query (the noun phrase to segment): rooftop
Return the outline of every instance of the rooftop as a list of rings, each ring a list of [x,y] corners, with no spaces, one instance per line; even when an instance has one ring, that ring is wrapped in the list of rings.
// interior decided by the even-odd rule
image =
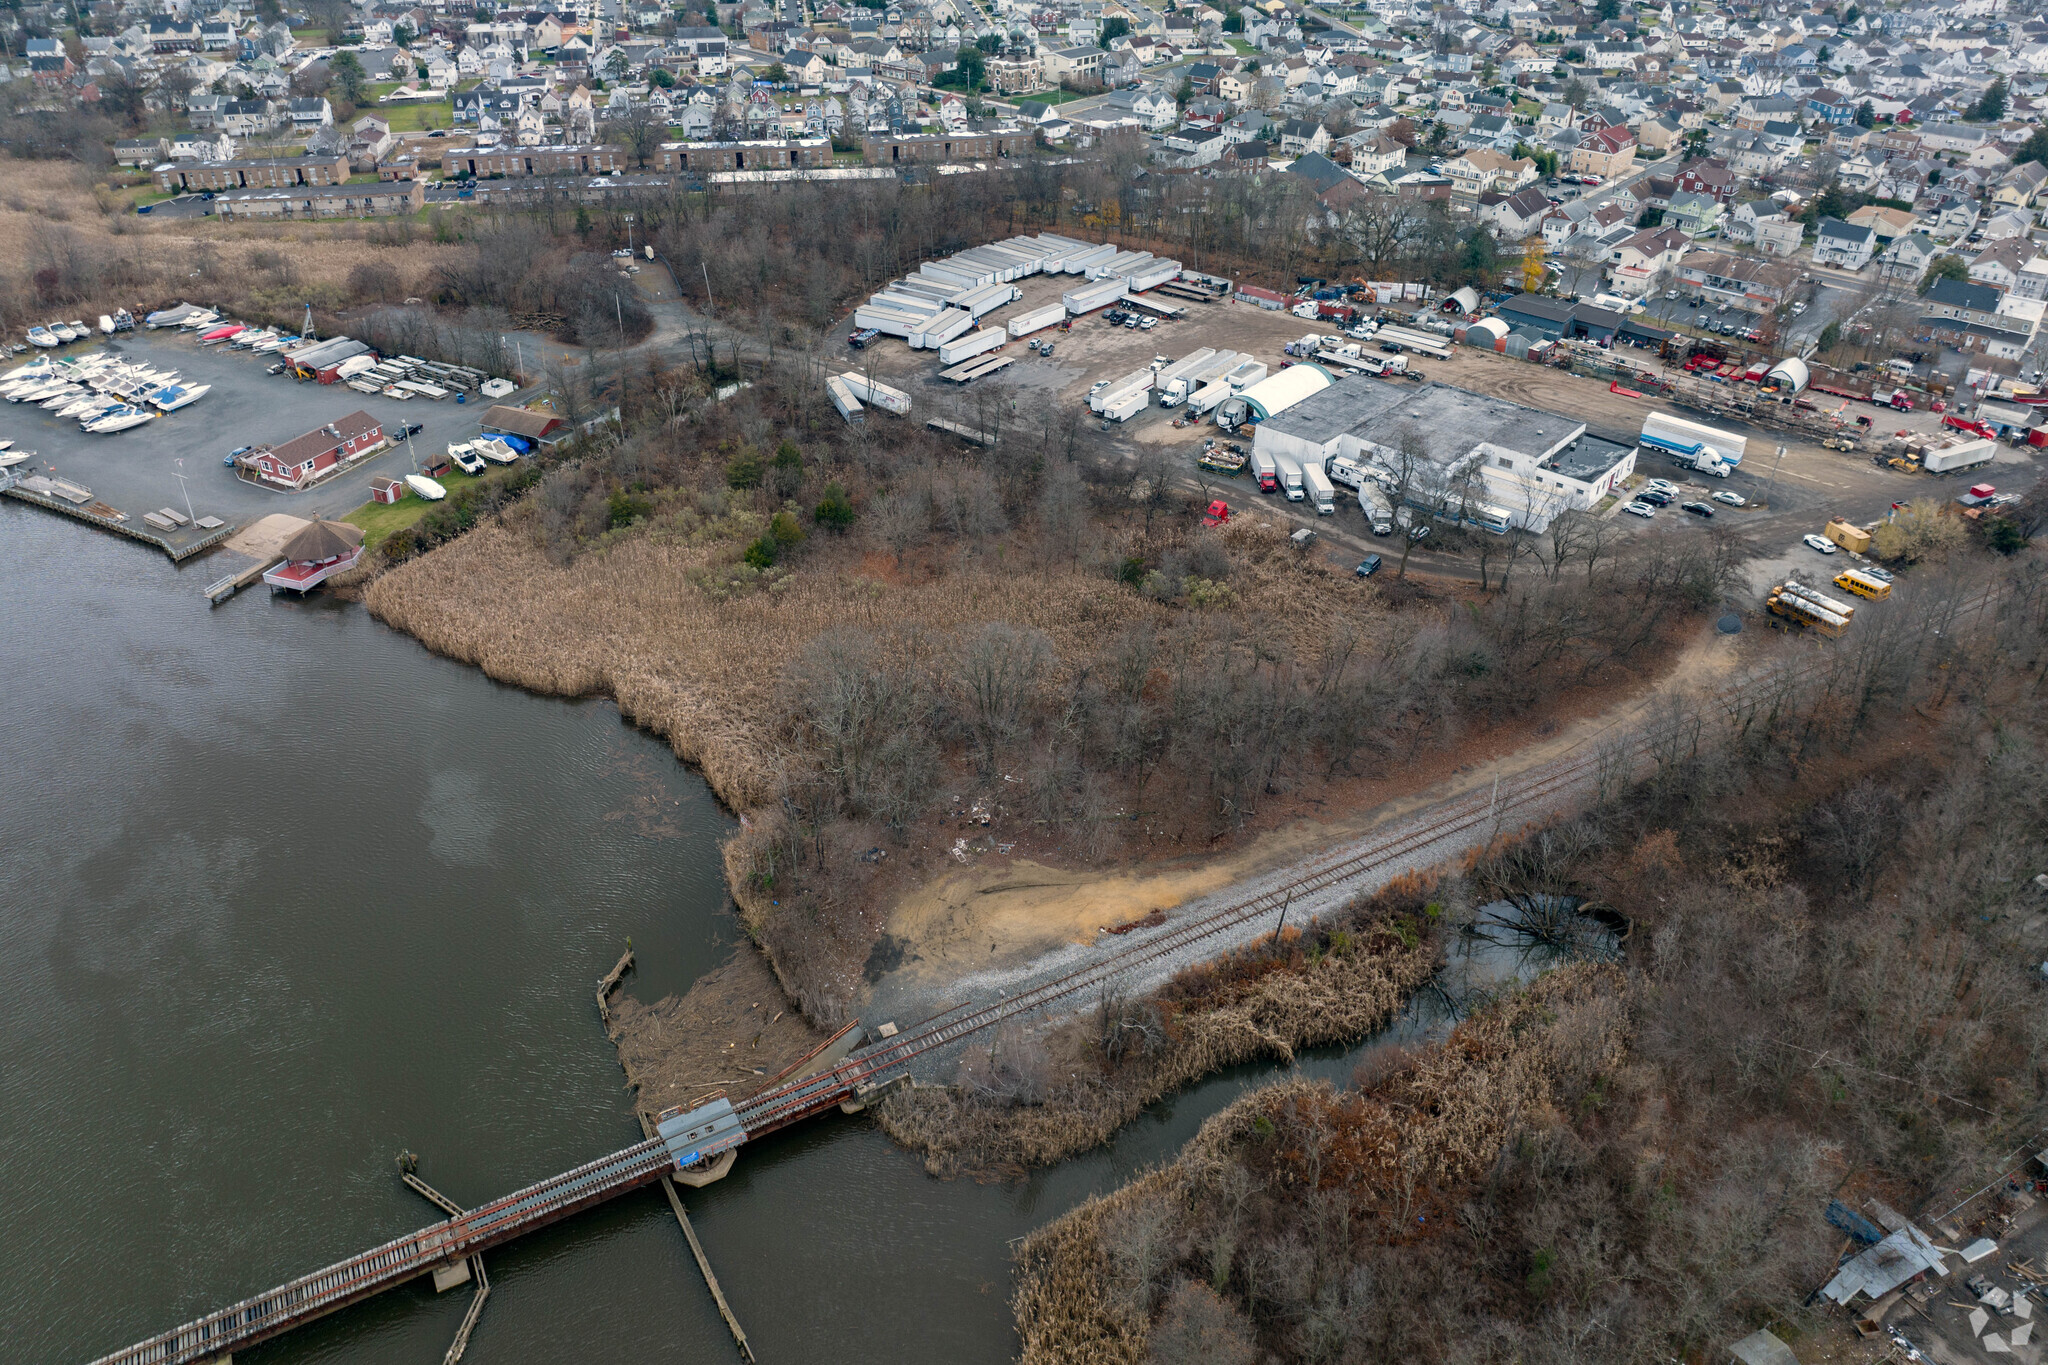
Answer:
[[[1347,433],[1380,446],[1394,447],[1409,428],[1422,440],[1426,457],[1437,464],[1459,460],[1481,444],[1533,456],[1544,455],[1585,430],[1582,421],[1434,381],[1412,389],[1385,383],[1345,381],[1305,399],[1263,424],[1278,433],[1323,445]]]

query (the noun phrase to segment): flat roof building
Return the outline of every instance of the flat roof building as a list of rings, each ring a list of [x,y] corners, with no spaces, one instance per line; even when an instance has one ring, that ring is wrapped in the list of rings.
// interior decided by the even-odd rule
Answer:
[[[1379,471],[1387,486],[1400,485],[1403,463],[1409,464],[1408,502],[1435,515],[1482,524],[1498,532],[1513,528],[1540,531],[1565,510],[1589,508],[1633,471],[1635,449],[1587,435],[1584,422],[1435,381],[1416,388],[1394,383],[1350,379],[1306,398],[1256,427],[1255,449],[1323,465],[1341,455]]]

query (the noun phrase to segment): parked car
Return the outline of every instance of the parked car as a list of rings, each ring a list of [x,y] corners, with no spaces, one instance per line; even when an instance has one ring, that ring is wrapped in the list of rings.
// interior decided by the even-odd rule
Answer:
[[[1092,385],[1088,393],[1091,398],[1108,387],[1112,381],[1108,380],[1099,381]]]
[[[1055,347],[1055,343],[1049,341],[1043,344],[1041,351],[1041,355],[1045,357],[1049,357],[1053,355]]]
[[[855,349],[862,349],[880,335],[879,330],[874,328],[857,329],[848,336],[848,345]]]
[[[1622,510],[1628,513],[1646,519],[1655,517],[1655,508],[1640,501],[1634,501],[1625,505]]]
[[[1158,324],[1158,319],[1149,317],[1141,320],[1138,325],[1140,330],[1147,331],[1153,330]]]
[[[1677,300],[1680,296],[1680,291],[1675,288],[1667,290],[1664,296],[1666,300]]]
[[[1660,491],[1674,494],[1679,491],[1679,487],[1676,483],[1660,478],[1652,478],[1647,480],[1644,486],[1647,490]]]
[[[1713,500],[1734,507],[1741,508],[1747,505],[1746,499],[1740,495],[1728,490],[1719,490],[1710,495]]]
[[[1883,582],[1890,583],[1894,582],[1894,575],[1889,571],[1875,565],[1866,562],[1860,567],[1860,571]]]
[[[1801,315],[1808,309],[1808,305],[1804,302],[1795,302],[1792,306],[1791,312],[1795,316]]]
[[[423,430],[423,424],[418,422],[405,423],[400,432],[401,438],[420,434]]]
[[[1714,508],[1707,503],[1699,501],[1689,501],[1681,504],[1682,510],[1695,515],[1710,519],[1715,515]]]
[[[1839,547],[1832,541],[1820,535],[1809,533],[1802,536],[1803,543],[1810,548],[1824,555],[1833,555],[1838,553]]]
[[[1635,500],[1660,507],[1669,505],[1674,499],[1674,495],[1657,489],[1650,489],[1637,493]]]
[[[1375,553],[1367,555],[1359,564],[1354,572],[1359,579],[1369,577],[1374,573],[1378,571],[1382,563],[1381,556]]]

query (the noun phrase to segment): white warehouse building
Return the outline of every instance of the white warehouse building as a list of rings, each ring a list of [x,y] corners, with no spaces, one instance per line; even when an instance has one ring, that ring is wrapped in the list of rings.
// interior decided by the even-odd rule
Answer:
[[[1589,509],[1633,472],[1635,449],[1588,435],[1581,421],[1434,381],[1418,386],[1350,379],[1306,398],[1258,425],[1253,442],[1257,451],[1323,465],[1340,454],[1390,476],[1398,469],[1404,439],[1420,443],[1420,461],[1410,480],[1409,501],[1434,513],[1463,506],[1469,517],[1498,532],[1514,528],[1540,532],[1567,509]]]

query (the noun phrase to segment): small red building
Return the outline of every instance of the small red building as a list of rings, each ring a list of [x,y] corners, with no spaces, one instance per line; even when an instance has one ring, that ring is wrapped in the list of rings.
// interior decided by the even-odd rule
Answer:
[[[379,445],[385,437],[379,420],[360,409],[325,426],[274,447],[259,447],[240,459],[244,467],[254,471],[260,482],[295,490],[305,488],[342,463]]]
[[[407,496],[408,488],[399,480],[386,477],[378,477],[371,481],[372,501],[382,504],[394,504]]]

